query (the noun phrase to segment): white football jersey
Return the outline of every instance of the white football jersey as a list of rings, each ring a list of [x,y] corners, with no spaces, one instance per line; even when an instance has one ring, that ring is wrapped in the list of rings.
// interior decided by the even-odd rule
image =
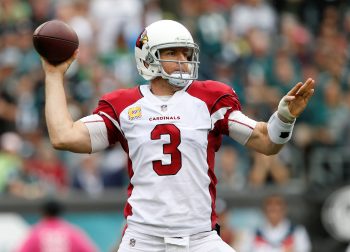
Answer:
[[[119,141],[129,156],[128,168],[130,183],[128,189],[128,198],[124,213],[127,220],[128,228],[152,235],[165,237],[184,236],[212,230],[216,223],[215,203],[217,179],[214,174],[214,155],[220,146],[222,134],[229,135],[230,113],[240,110],[240,104],[234,91],[227,85],[212,81],[195,81],[182,90],[178,91],[168,100],[164,101],[152,94],[149,85],[143,85],[135,88],[115,91],[102,97],[97,108],[94,112],[102,116],[107,128],[109,145]]]

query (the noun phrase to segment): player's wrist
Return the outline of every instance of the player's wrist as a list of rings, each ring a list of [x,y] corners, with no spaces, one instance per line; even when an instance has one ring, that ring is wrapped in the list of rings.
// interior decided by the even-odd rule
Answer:
[[[278,117],[282,122],[290,124],[295,122],[296,118],[294,117],[295,118],[291,117],[285,117],[285,116],[280,114],[278,110],[277,112],[277,115]]]
[[[50,83],[61,82],[63,83],[64,79],[64,74],[59,71],[46,71],[45,74],[45,79],[46,83]]]
[[[288,142],[291,138],[291,137],[295,122],[295,118],[294,121],[290,123],[282,121],[279,117],[277,112],[275,112],[270,118],[267,124],[267,128],[269,137],[272,142],[276,144],[284,144]]]

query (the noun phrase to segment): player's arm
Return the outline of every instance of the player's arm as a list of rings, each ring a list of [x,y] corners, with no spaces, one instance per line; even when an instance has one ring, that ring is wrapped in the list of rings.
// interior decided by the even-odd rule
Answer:
[[[92,150],[90,137],[88,129],[82,121],[73,121],[67,107],[66,97],[63,84],[64,82],[64,74],[76,57],[78,52],[76,51],[73,57],[57,66],[53,66],[42,59],[43,67],[45,74],[45,113],[47,126],[49,134],[50,140],[54,148],[62,150],[67,150],[80,153],[91,153]]]
[[[268,134],[267,123],[263,122],[257,122],[256,126],[253,131],[252,134],[245,145],[246,146],[251,149],[263,154],[268,155],[273,155],[278,153],[286,142],[290,139],[289,135],[291,135],[292,128],[292,124],[289,130],[287,131],[288,137],[281,139],[284,143],[278,144],[273,142]]]
[[[301,82],[294,86],[287,95],[283,97],[279,104],[278,109],[269,119],[268,123],[262,122],[258,122],[251,135],[246,143],[246,146],[261,153],[268,155],[272,155],[278,153],[286,142],[290,140],[296,118],[300,115],[307,105],[309,100],[314,92],[314,80],[310,78],[303,84]]]

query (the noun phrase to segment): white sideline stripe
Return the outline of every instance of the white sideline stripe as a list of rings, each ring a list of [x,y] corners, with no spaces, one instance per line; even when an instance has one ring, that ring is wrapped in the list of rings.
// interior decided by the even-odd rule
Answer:
[[[221,108],[211,115],[211,120],[212,122],[211,129],[213,129],[215,124],[218,120],[220,120],[224,119],[224,117],[227,111],[233,107],[224,107],[222,108]]]
[[[122,134],[124,136],[125,136],[121,128],[119,122],[114,119],[106,113],[102,111],[100,111],[99,114],[101,114],[107,117],[116,127]]]

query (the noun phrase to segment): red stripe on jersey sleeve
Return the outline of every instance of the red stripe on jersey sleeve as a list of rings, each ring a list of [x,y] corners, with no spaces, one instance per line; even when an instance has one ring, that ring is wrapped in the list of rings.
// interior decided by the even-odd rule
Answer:
[[[214,106],[213,111],[215,112],[222,108],[229,107],[231,108],[226,111],[226,112],[223,119],[217,121],[214,126],[214,131],[216,131],[220,134],[230,135],[229,134],[229,128],[228,126],[229,116],[233,111],[237,110],[241,110],[240,105],[238,106],[232,98],[232,96],[225,96],[221,98],[220,99]]]
[[[119,141],[122,142],[122,139],[123,137],[121,133],[115,126],[111,120],[105,116],[102,115],[103,120],[106,126],[107,130],[109,145],[113,145],[117,142]],[[99,101],[98,107],[95,109],[93,113],[96,114],[97,114],[102,111],[110,116],[115,119],[116,118],[115,113],[111,105],[106,102],[101,100],[102,101]]]
[[[138,87],[133,87],[135,88],[117,90],[110,93],[105,94],[100,100],[97,107],[93,113],[96,114],[100,112],[104,112],[114,119],[119,123],[120,123],[119,117],[121,112],[127,107],[143,97]],[[106,116],[102,116],[107,128],[109,144],[112,145],[119,141],[126,152],[128,152],[127,147],[126,140],[123,135]]]
[[[245,123],[235,120],[228,119],[228,121],[234,122],[240,124],[249,128],[253,130],[254,128],[251,126]]]

